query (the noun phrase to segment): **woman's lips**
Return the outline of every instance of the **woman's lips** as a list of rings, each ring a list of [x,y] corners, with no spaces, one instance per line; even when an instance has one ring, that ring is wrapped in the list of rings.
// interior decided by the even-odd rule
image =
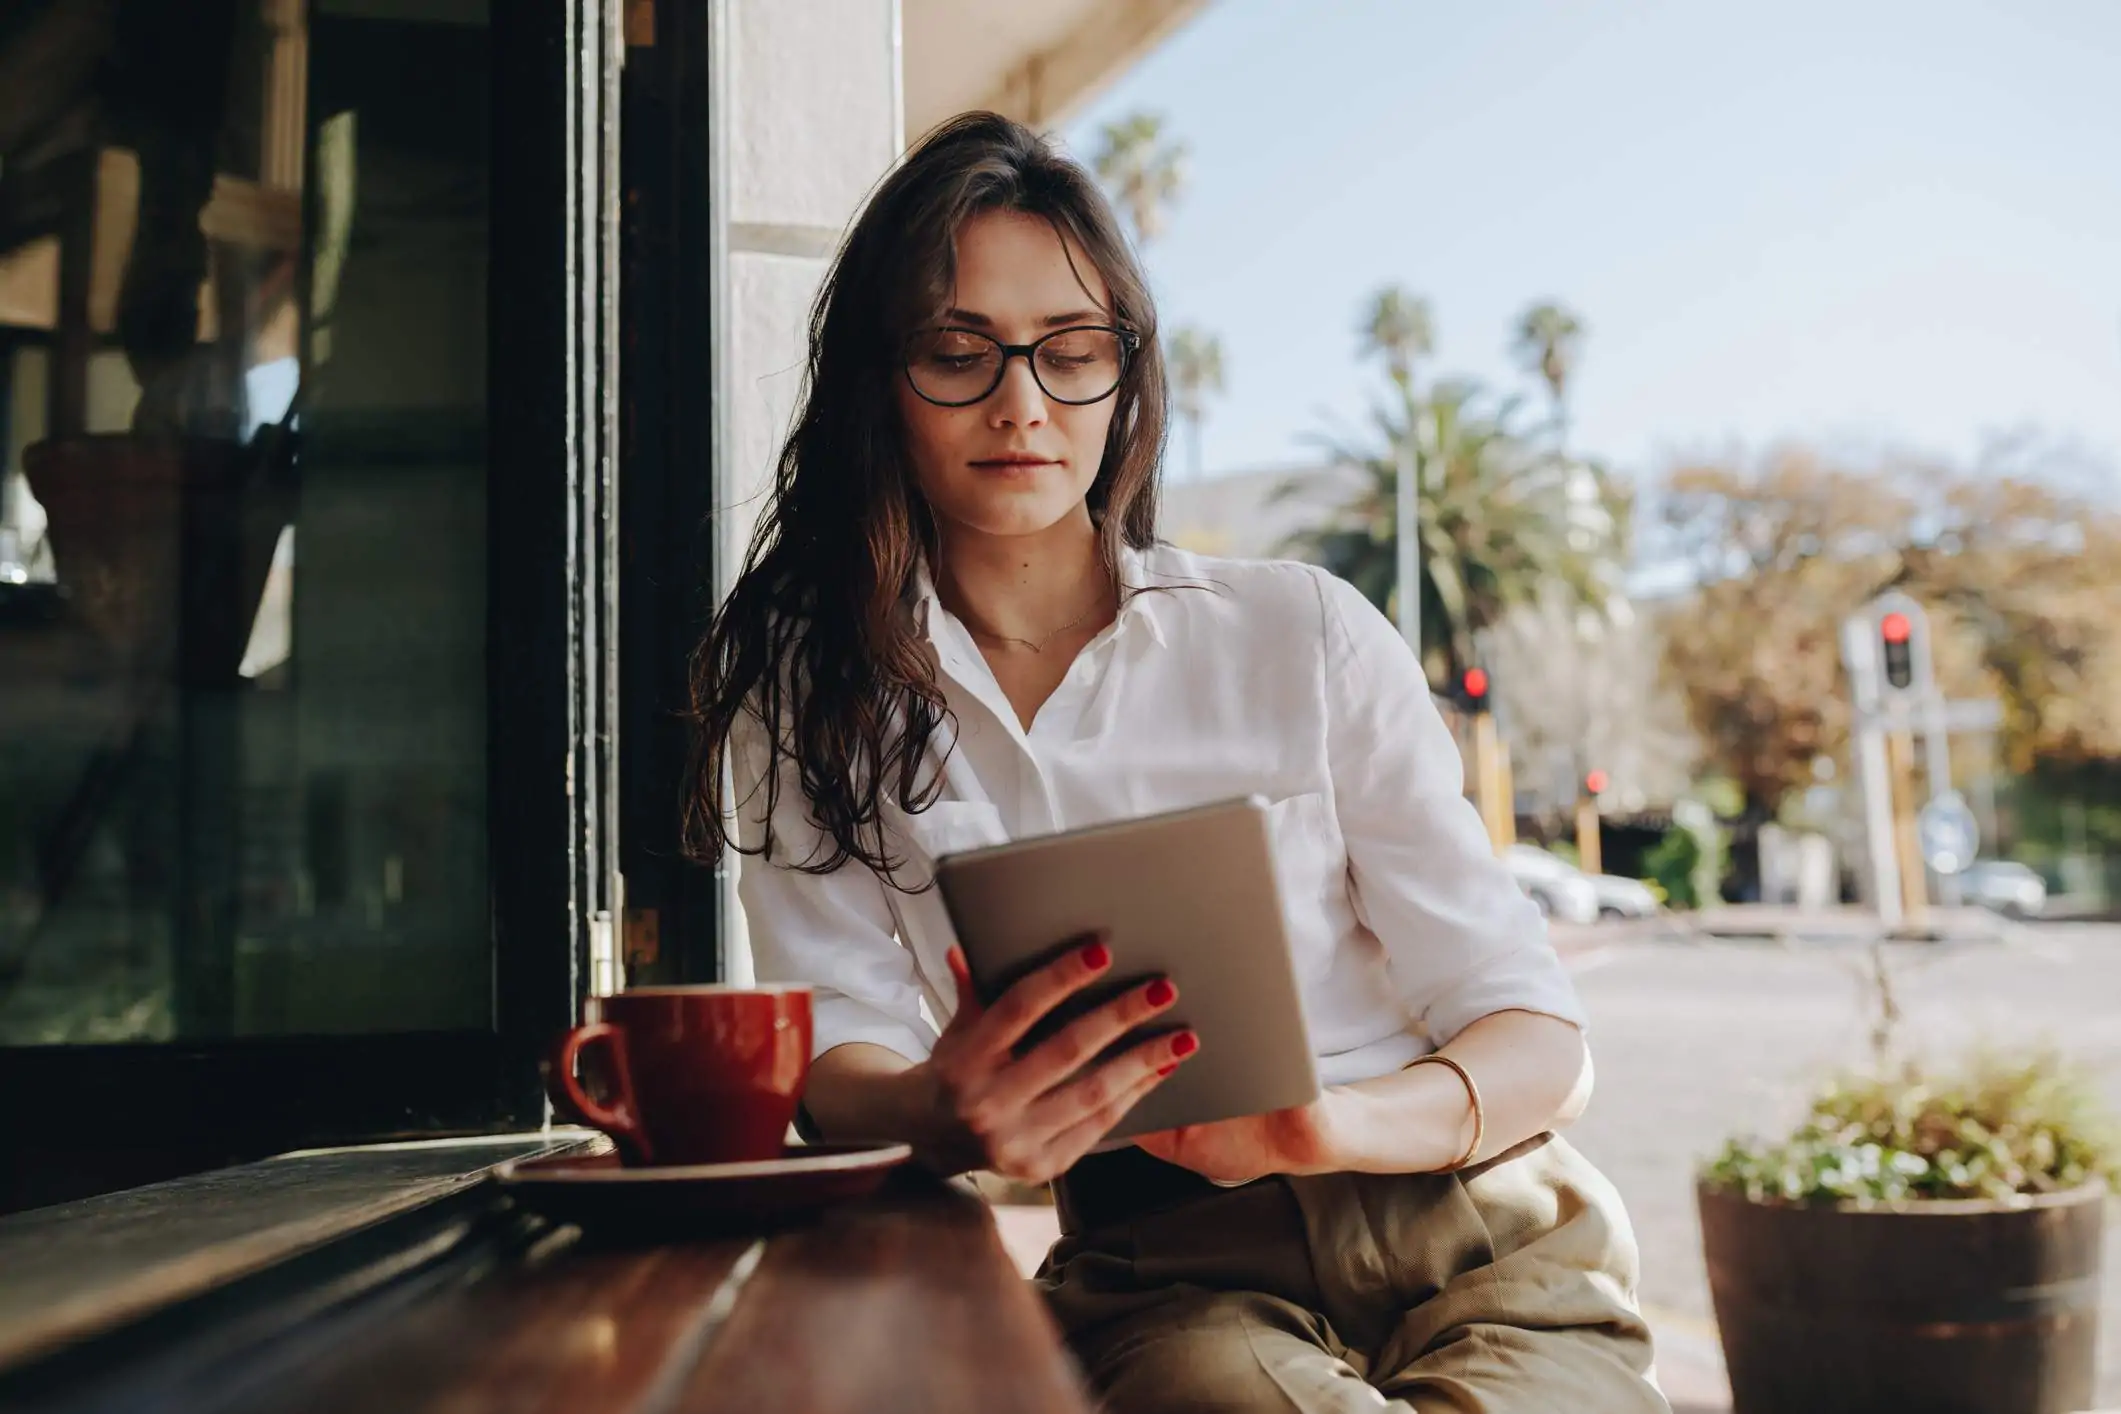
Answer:
[[[969,464],[978,469],[1007,472],[1032,470],[1059,464],[1052,459],[1033,457],[1009,456],[974,460]]]

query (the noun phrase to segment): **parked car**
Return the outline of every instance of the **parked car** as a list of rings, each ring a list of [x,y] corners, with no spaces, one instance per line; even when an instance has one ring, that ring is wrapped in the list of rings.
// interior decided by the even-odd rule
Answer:
[[[1657,895],[1640,880],[1607,874],[1586,876],[1597,893],[1600,917],[1616,919],[1656,917],[1660,907]]]
[[[2044,910],[2047,900],[2047,887],[2042,877],[2026,865],[2012,861],[1977,860],[1959,876],[1961,895],[1966,902],[1984,907],[2015,919],[2039,917]]]
[[[1564,860],[1533,845],[1511,845],[1505,852],[1505,862],[1517,884],[1549,918],[1570,923],[1593,923],[1600,917],[1600,900],[1598,890],[1590,878]]]

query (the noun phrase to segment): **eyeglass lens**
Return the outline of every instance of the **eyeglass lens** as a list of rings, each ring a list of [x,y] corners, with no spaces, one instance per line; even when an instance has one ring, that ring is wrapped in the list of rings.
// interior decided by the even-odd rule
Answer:
[[[941,329],[929,331],[915,340],[907,355],[906,370],[917,392],[933,402],[960,405],[982,400],[1002,382],[1005,353],[1000,342],[971,330]],[[1123,368],[1123,343],[1116,332],[1098,327],[1060,330],[1036,342],[1030,360],[1035,378],[1048,397],[1063,403],[1087,403],[1101,400],[1117,387]]]

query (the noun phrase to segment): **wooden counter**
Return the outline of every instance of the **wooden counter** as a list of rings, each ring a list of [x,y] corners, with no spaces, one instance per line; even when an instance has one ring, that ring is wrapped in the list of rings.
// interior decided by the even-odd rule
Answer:
[[[986,1204],[963,1188],[904,1171],[883,1193],[774,1230],[637,1245],[612,1245],[516,1211],[490,1184],[462,1186],[306,1256],[306,1270],[277,1265],[0,1372],[0,1411],[148,1407],[171,1411],[388,1411],[393,1414],[592,1410],[621,1414],[856,1414],[1088,1413],[1088,1398],[1043,1306],[1008,1257]],[[20,1268],[0,1279],[15,1288]]]

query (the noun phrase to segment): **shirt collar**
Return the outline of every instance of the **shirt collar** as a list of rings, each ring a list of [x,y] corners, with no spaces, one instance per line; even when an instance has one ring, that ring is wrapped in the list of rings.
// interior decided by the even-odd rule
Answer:
[[[1157,612],[1164,596],[1151,592],[1155,588],[1153,571],[1149,562],[1152,551],[1143,551],[1124,544],[1120,550],[1120,581],[1123,595],[1118,622],[1125,626],[1142,625],[1157,645],[1165,646],[1168,642],[1161,614]]]
[[[925,554],[915,565],[913,614],[915,627],[920,636],[932,642],[934,638],[934,617],[942,612]]]

